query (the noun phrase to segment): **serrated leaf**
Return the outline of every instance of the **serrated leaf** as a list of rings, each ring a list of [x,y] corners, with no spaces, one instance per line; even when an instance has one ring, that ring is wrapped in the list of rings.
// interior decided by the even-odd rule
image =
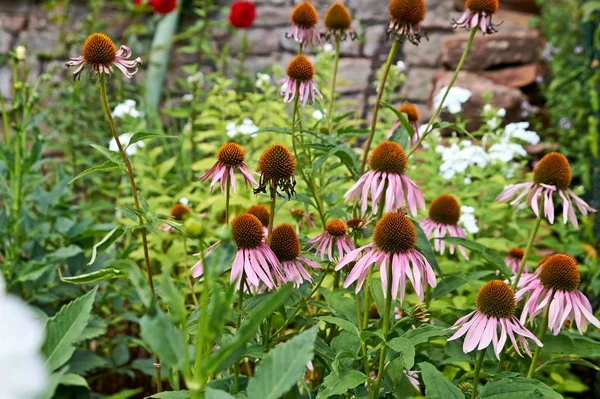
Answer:
[[[424,381],[426,397],[429,399],[464,399],[465,397],[463,393],[455,386],[451,382],[447,380],[441,372],[437,370],[437,368],[431,364],[426,362],[419,363],[419,369],[421,369],[423,381]]]
[[[481,244],[470,240],[458,237],[444,237],[443,240],[451,244],[460,245],[474,252],[479,254],[489,263],[502,273],[505,277],[510,278],[513,274],[511,270],[507,267],[502,258],[496,251]]]
[[[420,226],[415,220],[411,220],[417,232],[417,236],[416,247],[425,257],[440,278],[442,278],[443,274],[439,265],[434,251],[429,240],[424,232]]]
[[[74,177],[69,183],[70,184],[79,179],[87,175],[97,172],[106,172],[121,169],[121,165],[113,161],[109,160],[101,164],[90,168],[85,170]]]
[[[104,251],[114,243],[125,233],[125,229],[119,225],[105,235],[102,240],[94,245],[92,249],[92,255],[90,260],[87,265],[92,265],[95,261],[98,253]]]
[[[156,132],[138,132],[133,134],[128,144],[127,143],[127,147],[129,147],[135,143],[146,140],[157,138],[167,139],[168,138],[177,138],[177,136],[170,135],[166,135],[162,133]]]
[[[71,277],[64,277],[59,268],[59,276],[61,281],[72,284],[87,284],[102,281],[123,278],[127,278],[127,273],[123,270],[111,268],[103,269],[93,272]]]
[[[402,358],[403,363],[406,370],[410,370],[414,365],[415,352],[415,348],[411,341],[406,338],[402,337],[394,338],[386,343],[388,347],[399,354]]]
[[[88,389],[89,390],[90,388],[86,380],[82,376],[75,374],[71,373],[67,373],[62,375],[59,380],[59,385],[71,386],[84,387]]]
[[[251,379],[248,385],[248,399],[278,399],[290,389],[305,373],[307,363],[313,358],[316,335],[319,327],[315,326],[310,329],[298,335],[286,342],[278,345],[268,353],[268,354],[259,364],[256,370],[255,377]]]
[[[153,301],[146,315],[143,316],[140,322],[141,330],[140,336],[146,341],[153,352],[163,361],[167,363],[170,367],[180,370],[185,366],[185,347],[182,334],[169,320],[165,313]]]
[[[503,399],[526,398],[533,394],[538,393],[545,399],[561,399],[564,397],[541,382],[536,380],[520,377],[512,377],[508,378],[503,378],[489,382],[480,389],[479,394],[479,399]]]
[[[359,331],[357,327],[352,323],[346,320],[340,318],[329,316],[322,316],[317,319],[336,325],[342,329],[358,337],[359,335]]]
[[[46,340],[42,348],[42,352],[46,358],[46,368],[51,372],[56,370],[68,361],[71,357],[75,350],[75,344],[87,325],[97,289],[97,286],[94,289],[66,305],[53,317],[48,320],[45,327],[46,333]]]
[[[335,371],[329,374],[324,380],[318,392],[316,399],[326,399],[332,396],[345,394],[349,390],[354,388],[362,384],[369,379],[367,376],[357,370],[344,370],[343,372]]]

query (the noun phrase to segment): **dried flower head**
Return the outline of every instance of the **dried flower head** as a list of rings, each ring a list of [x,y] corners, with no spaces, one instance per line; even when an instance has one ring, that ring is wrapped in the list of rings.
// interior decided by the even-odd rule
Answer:
[[[349,33],[351,39],[353,40],[357,38],[356,32],[352,28],[352,17],[350,11],[342,2],[336,1],[331,4],[326,13],[324,19],[324,24],[327,29],[324,35],[326,36],[328,40],[332,37],[338,37],[342,40],[345,40]]]
[[[296,162],[291,152],[284,146],[280,144],[271,144],[263,153],[260,157],[258,163],[258,168],[261,174],[259,187],[254,190],[255,194],[261,192],[266,192],[267,185],[273,190],[280,189],[288,195],[288,198],[295,194],[294,188],[296,183],[295,178]]]
[[[314,46],[320,43],[320,36],[316,26],[319,18],[317,11],[313,5],[308,1],[303,1],[294,8],[290,16],[292,25],[286,36],[288,38],[294,38],[294,40],[302,45],[309,45]]]
[[[420,25],[425,18],[427,8],[424,0],[390,0],[388,7],[390,16],[390,20],[387,32],[389,37],[402,40],[406,39],[414,44],[418,44],[421,38]]]
[[[499,0],[466,0],[466,10],[459,20],[453,23],[453,28],[465,28],[468,30],[475,28],[479,28],[484,34],[489,34],[497,32],[496,27],[492,22],[492,15],[498,11],[499,7]]]

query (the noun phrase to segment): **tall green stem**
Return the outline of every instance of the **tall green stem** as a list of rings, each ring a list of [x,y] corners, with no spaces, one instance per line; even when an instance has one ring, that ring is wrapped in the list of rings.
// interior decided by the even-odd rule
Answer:
[[[532,378],[535,372],[537,362],[541,354],[542,348],[541,346],[538,346],[535,351],[531,361],[530,367],[526,378]],[[538,336],[539,341],[542,343],[548,327],[548,320],[549,306],[547,306],[542,320],[542,325],[540,326],[540,330]]]
[[[332,119],[333,110],[335,99],[335,93],[336,85],[340,54],[340,41],[341,39],[339,34],[335,34],[335,56],[333,74],[331,85],[331,96],[329,105],[327,113],[327,126],[330,134],[331,133]]]
[[[184,234],[183,236],[184,261],[184,273],[186,276],[188,284],[188,286],[190,290],[194,305],[198,307],[199,303],[195,293],[191,274],[190,269],[188,263],[188,257],[187,238]]]
[[[484,358],[485,358],[485,349],[479,352],[475,367],[472,394],[471,399],[476,399],[477,395],[477,391],[479,383],[479,379],[482,366]]]
[[[267,237],[266,238],[266,245],[270,245],[272,237],[272,233],[273,229],[275,213],[276,203],[276,189],[277,189],[275,185],[271,185],[270,188],[270,211]]]
[[[226,209],[226,213],[225,217],[226,223],[224,224],[228,225],[229,224],[230,212],[230,198],[231,184],[229,180],[230,179],[227,179],[226,184],[226,201],[225,205]]]
[[[387,284],[386,295],[385,310],[383,316],[383,333],[385,341],[381,343],[379,363],[376,380],[373,386],[372,395],[372,399],[377,399],[378,396],[382,378],[384,373],[388,335],[390,324],[390,318],[392,299],[392,263],[390,259],[388,263],[386,272],[387,276]]]
[[[533,244],[541,223],[541,217],[538,217],[531,232],[527,245],[525,249],[523,257],[519,268],[515,278],[512,284],[513,290],[516,290],[519,281],[524,270],[526,266],[526,263],[531,253],[533,248]]]
[[[125,163],[127,174],[130,184],[135,207],[138,211],[142,209],[140,203],[131,163],[119,139],[115,123],[111,113],[107,98],[105,76],[103,73],[99,83],[102,103],[110,128],[112,135],[116,142],[119,152]],[[153,295],[156,295],[154,287],[152,274],[150,266],[150,262],[146,231],[143,227],[141,231],[144,256],[148,282],[150,288]],[[162,380],[160,374],[160,370],[161,366],[160,361],[156,355],[154,359],[157,389],[158,393],[162,391]],[[142,216],[138,216],[138,222],[141,228],[143,224]]]
[[[411,150],[408,155],[409,158],[414,152],[418,148],[419,148],[422,142],[430,133],[430,129],[432,125],[435,120],[440,114],[446,99],[460,72],[464,65],[478,29],[472,29],[468,40],[460,60],[458,64],[450,82],[448,85],[440,103],[431,117],[423,134],[419,139],[415,146]],[[419,132],[415,132],[416,135]]]
[[[244,287],[246,279],[245,271],[243,272],[241,277],[240,282],[238,289],[238,308],[239,312],[237,316],[236,330],[240,331],[239,330],[241,323],[242,317],[243,303]],[[232,393],[235,394],[239,392],[239,363],[234,363],[234,379],[233,384]]]
[[[384,67],[383,75],[379,86],[376,101],[373,108],[371,125],[370,129],[370,133],[366,143],[363,159],[361,164],[360,173],[362,175],[365,169],[370,149],[375,133],[380,105],[388,75],[392,64],[398,49],[401,42],[400,40],[394,40],[388,56],[388,58]]]

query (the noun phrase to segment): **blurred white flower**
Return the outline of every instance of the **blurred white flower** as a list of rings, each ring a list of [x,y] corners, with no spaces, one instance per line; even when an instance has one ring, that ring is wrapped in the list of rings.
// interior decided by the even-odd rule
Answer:
[[[322,120],[325,116],[325,114],[319,110],[315,110],[312,115],[313,118],[318,121]]]
[[[469,176],[465,176],[467,177],[464,177],[463,183],[466,185],[468,185],[472,184],[472,178]]]
[[[125,151],[127,155],[134,155],[137,153],[137,149],[145,147],[144,141],[139,141],[135,143],[131,146],[127,147],[130,141],[133,134],[129,133],[124,133],[119,136],[119,140]],[[109,150],[111,151],[118,152],[119,150],[116,140],[114,138],[109,141]]]
[[[332,52],[334,49],[333,45],[329,43],[327,43],[323,45],[323,51],[328,52]]]
[[[504,136],[508,138],[516,138],[533,145],[540,143],[540,138],[538,134],[533,131],[527,130],[530,125],[528,122],[520,122],[518,123],[512,123],[507,125],[504,130]]]
[[[462,104],[466,103],[470,98],[472,96],[472,92],[470,90],[458,87],[452,87],[449,92],[443,105],[443,109],[445,109],[452,114],[456,114],[462,111]],[[443,96],[447,89],[447,86],[441,89],[434,97],[434,108],[437,109],[440,105],[442,101]]]
[[[41,355],[40,350],[44,340],[44,325],[35,314],[21,299],[6,293],[4,281],[0,273],[0,319],[2,323],[0,330],[0,399],[15,399],[34,398],[43,393],[48,382],[48,375],[44,365],[45,361]]]
[[[21,61],[25,59],[27,55],[27,51],[25,46],[20,45],[15,48],[15,55],[16,59]]]
[[[194,94],[189,93],[182,96],[182,101],[187,102],[192,102],[194,98],[193,95]]]
[[[272,81],[271,76],[267,74],[261,73],[257,73],[257,79],[255,83],[256,88],[263,90],[264,90],[269,86],[271,85]]]
[[[406,66],[404,62],[401,60],[399,60],[396,64],[396,66],[400,72],[404,72],[406,70]]]
[[[521,145],[513,143],[504,140],[499,143],[494,144],[490,147],[488,151],[489,155],[492,160],[498,160],[502,162],[507,163],[513,159],[518,156],[526,156],[527,154],[526,150]]]
[[[251,136],[249,137],[254,137],[256,133],[259,129],[250,118],[245,118],[239,126],[234,122],[229,123],[226,127],[226,134],[232,138],[239,134],[246,135]]]
[[[181,197],[179,201],[182,205],[187,205],[185,206],[189,205],[190,202],[188,198],[186,197]]]
[[[474,215],[475,208],[468,206],[461,206],[461,215],[459,221],[460,224],[462,224],[466,231],[472,234],[479,232],[479,229],[477,225],[477,220]]]
[[[455,176],[456,174],[463,173],[471,166],[475,165],[481,167],[485,166],[489,163],[490,158],[483,147],[473,145],[471,141],[467,140],[464,140],[459,143],[453,143],[450,147],[446,147],[439,145],[436,148],[436,152],[440,154],[443,162],[440,166],[439,173],[447,180]]]
[[[192,85],[197,83],[201,81],[204,77],[203,73],[200,71],[199,71],[194,74],[187,77],[187,80],[188,84]]]
[[[141,114],[136,108],[136,101],[129,99],[121,103],[116,106],[112,113],[113,117],[120,118],[124,118],[125,116],[129,116],[133,118],[138,118]]]

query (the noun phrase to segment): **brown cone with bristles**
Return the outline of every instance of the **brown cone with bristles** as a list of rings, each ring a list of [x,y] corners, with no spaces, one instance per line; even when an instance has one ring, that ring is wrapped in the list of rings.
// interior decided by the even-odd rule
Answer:
[[[572,180],[572,174],[569,162],[565,156],[556,152],[551,152],[546,155],[539,161],[534,170],[533,177],[534,182],[538,184],[544,184],[554,186],[561,190],[565,190],[569,188]]]
[[[427,8],[424,0],[391,0],[388,5],[388,9],[391,19],[398,24],[419,25],[425,18]]]
[[[516,308],[515,294],[512,288],[504,282],[499,280],[492,280],[484,285],[477,294],[476,299],[477,310],[489,317],[504,318],[509,318],[513,316]]]
[[[581,280],[577,262],[573,257],[565,254],[557,254],[548,257],[542,262],[539,277],[540,281],[546,289],[550,290],[550,289],[567,291],[569,292],[577,290],[581,282]]]
[[[398,143],[387,141],[378,145],[372,152],[369,162],[371,169],[377,171],[382,172],[395,173],[399,175],[403,174],[406,170],[408,159],[403,149]]]
[[[188,216],[192,213],[191,212],[190,208],[185,205],[178,203],[171,208],[170,215],[174,220],[178,221],[182,221]]]
[[[268,208],[266,206],[258,204],[259,205],[253,205],[248,208],[246,212],[247,213],[256,216],[260,221],[263,225],[264,227],[268,227],[270,218],[270,212]]]
[[[327,223],[325,229],[330,235],[337,237],[343,236],[347,234],[347,228],[346,223],[345,223],[341,220],[332,220]]]
[[[235,143],[231,142],[223,145],[219,150],[217,155],[217,159],[222,163],[227,166],[235,167],[244,164],[245,153],[242,147]]]
[[[306,28],[311,28],[315,26],[318,22],[319,17],[316,8],[308,1],[303,1],[294,8],[291,14],[291,19],[293,23],[301,27]]]
[[[86,40],[83,45],[82,51],[82,55],[86,63],[92,65],[100,65],[109,66],[115,58],[117,52],[117,48],[111,39],[106,35],[102,33],[92,33]]]
[[[272,181],[285,180],[293,178],[296,168],[296,162],[291,152],[284,146],[280,144],[273,144],[267,148],[260,157],[258,163],[258,168],[263,177],[266,181]]]
[[[406,216],[400,213],[391,212],[383,216],[376,225],[373,232],[373,240],[376,246],[381,250],[388,253],[404,253],[414,248],[417,235],[416,230],[411,220]]]
[[[407,102],[406,102],[402,104],[402,105],[398,110],[399,113],[405,113],[407,116],[410,123],[418,123],[420,119],[420,113],[417,107],[411,103]]]
[[[300,243],[294,227],[289,224],[282,224],[273,229],[270,246],[280,262],[293,261],[300,255]]]
[[[444,194],[439,196],[432,201],[429,210],[429,218],[438,223],[450,225],[455,225],[458,223],[461,213],[460,205],[455,197],[451,195]]]
[[[483,13],[487,15],[493,14],[497,12],[499,8],[499,0],[466,0],[465,6],[474,14]]]
[[[258,247],[261,243],[264,237],[264,231],[263,226],[259,219],[256,216],[245,213],[235,217],[231,222],[232,236],[238,248],[243,249],[249,249]]]
[[[350,28],[352,21],[352,17],[347,7],[343,3],[336,1],[329,7],[325,15],[324,19],[324,23],[327,28],[331,30],[337,30],[342,31]]]
[[[290,62],[287,67],[286,72],[289,77],[297,81],[302,82],[306,82],[312,80],[314,76],[315,72],[315,67],[305,55],[300,54],[294,57]]]
[[[509,256],[516,259],[522,259],[524,255],[524,250],[520,248],[511,248],[508,253]]]

